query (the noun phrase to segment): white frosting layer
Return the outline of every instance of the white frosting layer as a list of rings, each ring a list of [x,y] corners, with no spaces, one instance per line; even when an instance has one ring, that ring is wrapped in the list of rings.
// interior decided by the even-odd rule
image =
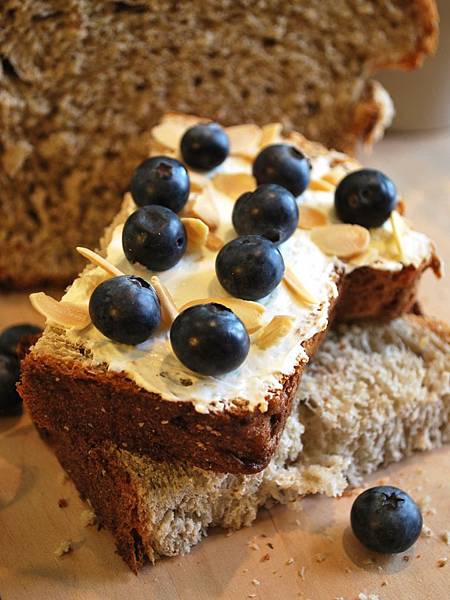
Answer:
[[[308,358],[301,344],[327,327],[330,301],[337,296],[336,269],[350,271],[353,267],[325,254],[312,242],[308,231],[297,229],[293,236],[280,247],[285,262],[296,274],[311,294],[318,299],[318,304],[313,306],[302,304],[282,282],[273,293],[260,301],[266,308],[264,318],[267,323],[276,315],[289,315],[295,319],[294,326],[289,333],[268,349],[263,350],[253,343],[246,360],[239,369],[218,378],[199,376],[182,365],[174,355],[171,349],[167,330],[161,330],[145,343],[135,347],[115,343],[105,337],[92,325],[81,331],[71,329],[66,332],[69,340],[88,348],[95,364],[107,364],[110,371],[123,372],[145,390],[159,394],[167,401],[191,401],[198,412],[220,411],[234,404],[243,404],[250,410],[267,410],[268,395],[281,388],[283,377],[291,375],[299,361],[306,362]],[[172,295],[177,308],[194,299],[229,295],[221,287],[216,277],[214,268],[216,253],[205,249],[203,253],[187,253],[175,267],[158,275]],[[424,235],[406,230],[403,239],[403,262],[395,261],[398,251],[392,238],[390,222],[372,233],[372,244],[379,250],[380,256],[371,267],[399,271],[405,263],[417,266],[430,254],[430,243]],[[94,287],[106,277],[104,271],[97,266],[84,273],[70,288],[63,299],[86,307]],[[138,265],[131,265],[124,257],[121,240],[122,225],[118,225],[114,232],[106,254],[107,259],[125,273],[139,275],[148,281],[153,273]],[[220,214],[220,227],[216,233],[226,242],[236,236],[231,223],[231,214],[234,202],[228,196],[216,191],[214,201]],[[299,201],[323,210],[333,222],[333,192],[307,191]],[[231,155],[214,173],[251,173],[251,161]],[[329,156],[318,156],[312,162],[312,177],[317,179],[330,169]]]

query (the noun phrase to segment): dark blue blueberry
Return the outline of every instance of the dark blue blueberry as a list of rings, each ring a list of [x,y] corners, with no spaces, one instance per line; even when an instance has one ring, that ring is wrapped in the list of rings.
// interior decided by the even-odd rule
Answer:
[[[277,184],[287,189],[295,196],[302,194],[309,184],[311,167],[310,162],[306,156],[292,145],[284,144],[274,144],[268,146],[261,151],[256,158],[253,165],[253,174],[258,184],[272,183]]]
[[[183,208],[187,201],[189,196],[190,186],[189,175],[184,165],[176,159],[164,156],[156,156],[145,160],[137,167],[132,177],[130,185],[130,191],[135,203],[139,206],[154,205],[161,205],[166,207],[177,213]]]
[[[41,328],[30,324],[18,324],[6,328],[0,335],[0,353],[6,353],[18,357],[21,341],[39,334],[43,331]]]
[[[240,366],[247,357],[250,346],[249,336],[242,321],[229,309],[221,304],[211,303],[191,307],[180,313],[173,323],[170,332],[170,339],[174,353],[182,363],[193,371],[206,375],[217,376],[234,370]]]
[[[12,355],[0,354],[0,415],[9,415],[18,414],[21,409],[21,399],[16,389],[16,384],[19,378],[20,367],[18,359]]]
[[[184,226],[176,214],[166,207],[153,205],[140,208],[129,216],[123,228],[122,241],[123,248],[126,258],[132,263],[138,262],[153,271],[163,271],[169,269],[179,262],[186,250],[187,238]]]
[[[262,184],[255,191],[242,194],[234,205],[232,216],[233,226],[239,235],[260,235],[268,239],[275,244],[281,243],[288,239],[297,228],[299,215],[296,199],[287,189],[275,184]]]
[[[381,553],[389,554],[403,552],[412,546],[420,535],[423,523],[421,512],[412,498],[406,493],[398,488],[390,486],[379,486],[368,489],[356,498],[351,511],[351,524],[354,534],[362,544],[371,550]]]
[[[248,300],[257,300],[266,296],[276,288],[284,274],[284,262],[281,254],[275,245],[268,240],[260,236],[249,235],[236,238],[222,247],[216,258],[215,268],[218,279],[222,286],[233,296]]]
[[[335,208],[337,216],[343,223],[356,224],[368,228],[380,227],[389,217],[397,202],[397,193],[395,184],[383,173],[374,169],[362,169],[351,173],[341,180],[335,191]]]
[[[183,159],[187,165],[195,169],[205,171],[213,169],[222,163],[228,157],[230,145],[228,136],[222,127],[216,123],[202,123],[189,128],[184,134],[181,140],[181,152]]]
[[[136,345],[148,339],[159,325],[161,320],[160,305],[154,288],[148,283],[139,277],[123,275],[106,280],[97,286],[90,298],[89,307],[90,316],[95,327],[108,338],[124,344]]]

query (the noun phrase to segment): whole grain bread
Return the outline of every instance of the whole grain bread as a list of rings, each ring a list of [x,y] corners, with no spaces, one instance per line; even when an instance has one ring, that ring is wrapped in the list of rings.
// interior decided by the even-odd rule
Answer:
[[[342,325],[330,333],[304,376],[276,453],[267,468],[254,476],[210,473],[183,463],[159,463],[109,443],[92,446],[77,432],[46,434],[63,466],[74,481],[81,495],[90,501],[100,523],[112,532],[119,552],[132,570],[137,571],[146,559],[153,561],[161,557],[186,553],[207,534],[208,528],[214,526],[235,529],[251,524],[261,506],[291,502],[307,494],[322,493],[332,496],[341,495],[348,483],[359,484],[364,476],[381,466],[399,460],[417,450],[428,450],[450,440],[450,330],[443,324],[420,317],[408,316],[386,324]]]
[[[437,15],[433,0],[305,0],[264,2],[212,0],[188,2],[138,0],[91,2],[80,0],[5,0],[0,7],[0,216],[0,284],[5,288],[67,283],[80,270],[81,260],[71,249],[78,245],[93,247],[102,230],[116,212],[133,169],[146,155],[147,131],[167,109],[201,114],[228,124],[252,121],[262,124],[277,120],[329,145],[351,150],[359,138],[371,142],[381,134],[393,111],[387,93],[369,77],[382,67],[413,69],[436,47]]]

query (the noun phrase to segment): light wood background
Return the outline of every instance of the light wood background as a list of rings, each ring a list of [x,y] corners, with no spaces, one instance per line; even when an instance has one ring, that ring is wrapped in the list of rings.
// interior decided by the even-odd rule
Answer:
[[[428,506],[424,518],[431,536],[422,536],[411,551],[395,557],[381,557],[366,551],[353,537],[349,529],[349,512],[356,493],[339,499],[309,498],[304,500],[297,511],[284,507],[262,512],[255,526],[229,535],[216,530],[188,556],[162,561],[154,567],[148,566],[136,578],[115,553],[111,536],[107,532],[83,527],[79,516],[85,508],[71,483],[63,480],[62,471],[53,455],[39,438],[26,415],[18,419],[0,420],[0,600],[230,600],[250,598],[261,599],[357,600],[362,593],[372,600],[446,600],[450,598],[450,548],[441,536],[450,529],[450,447],[419,455],[378,473],[367,481],[367,485],[381,481],[402,487]],[[450,136],[448,132],[391,136],[379,145],[371,157],[362,157],[363,162],[382,169],[395,180],[408,202],[407,215],[424,231],[436,240],[441,256],[450,264]],[[447,320],[450,316],[450,291],[446,280],[438,282],[428,273],[422,284],[421,298],[428,313]],[[0,327],[19,321],[39,321],[22,294],[0,297]],[[60,559],[53,554],[61,541],[73,539],[74,551]],[[57,507],[60,497],[68,500],[67,508]],[[440,568],[439,561],[447,557],[449,562]]]

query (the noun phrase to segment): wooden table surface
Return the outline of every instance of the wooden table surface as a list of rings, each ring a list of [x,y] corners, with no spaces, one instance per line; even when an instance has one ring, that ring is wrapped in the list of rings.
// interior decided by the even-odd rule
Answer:
[[[188,556],[162,561],[154,567],[148,566],[135,578],[115,553],[111,536],[106,532],[82,526],[80,515],[85,508],[70,481],[65,481],[57,461],[39,438],[26,416],[0,420],[0,600],[151,600],[232,600],[244,598],[271,599],[350,600],[445,600],[450,599],[450,548],[441,536],[450,529],[450,447],[419,455],[375,474],[366,483],[387,482],[402,487],[427,506],[424,517],[430,536],[422,535],[414,547],[403,555],[388,557],[377,556],[361,547],[349,531],[349,511],[355,495],[336,499],[314,497],[303,500],[297,508],[278,507],[262,513],[254,526],[229,535],[216,530]],[[437,133],[393,135],[378,145],[372,156],[362,158],[363,162],[381,168],[395,180],[408,202],[408,215],[420,228],[436,240],[441,256],[450,264],[450,171],[450,135],[450,131]],[[438,282],[428,273],[424,278],[420,298],[429,313],[444,319],[450,318],[450,290],[446,280]],[[39,321],[23,294],[0,296],[0,327],[19,321]],[[53,552],[66,538],[74,541],[74,551],[60,559]],[[60,509],[57,501],[62,498],[68,499],[68,507]],[[442,560],[448,557],[449,562],[440,568]]]

